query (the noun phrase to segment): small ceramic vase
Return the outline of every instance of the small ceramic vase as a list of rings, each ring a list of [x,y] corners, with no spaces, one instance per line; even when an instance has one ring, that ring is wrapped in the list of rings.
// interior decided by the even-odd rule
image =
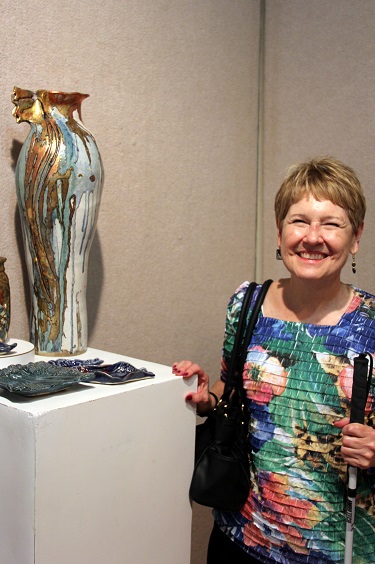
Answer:
[[[87,319],[86,296],[88,258],[96,227],[103,182],[103,173],[101,159],[95,140],[80,120],[81,103],[88,95],[75,92],[69,93],[43,90],[31,91],[14,87],[12,101],[15,105],[13,112],[17,122],[28,122],[31,129],[18,158],[16,170],[16,185],[32,299],[31,326],[31,338],[37,354],[53,356],[82,354],[87,348]],[[74,118],[77,110],[79,120]]]
[[[0,342],[5,343],[8,339],[8,335],[10,323],[10,316],[11,312],[10,301],[10,291],[9,280],[5,270],[4,264],[7,259],[3,257],[0,257]]]

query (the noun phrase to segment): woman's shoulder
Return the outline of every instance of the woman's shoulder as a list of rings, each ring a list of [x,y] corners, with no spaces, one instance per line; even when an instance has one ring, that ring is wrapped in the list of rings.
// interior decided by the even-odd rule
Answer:
[[[353,285],[350,285],[354,292],[358,295],[367,299],[370,299],[375,300],[375,295],[363,289],[357,287]]]
[[[244,297],[251,283],[254,285],[254,291],[252,301],[255,299],[262,285],[254,282],[245,281],[241,284],[240,284],[230,298],[228,306],[229,309],[240,307],[244,299]]]
[[[354,293],[353,298],[351,302],[349,311],[353,311],[356,310],[360,314],[364,315],[373,319],[375,318],[375,296],[369,292],[351,285]]]

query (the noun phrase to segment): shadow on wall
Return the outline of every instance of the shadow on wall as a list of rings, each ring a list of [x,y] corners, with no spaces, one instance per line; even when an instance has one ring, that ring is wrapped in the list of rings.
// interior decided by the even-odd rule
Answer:
[[[103,289],[104,275],[103,257],[98,230],[96,230],[91,249],[89,258],[88,269],[87,294],[88,335],[88,342],[90,347],[90,337],[93,333],[96,325],[98,314],[98,310]]]
[[[22,277],[24,290],[26,309],[29,314],[31,310],[31,290],[28,275],[25,255],[23,239],[22,232],[21,220],[19,210],[17,205],[14,214],[14,222],[15,226],[17,247],[21,262],[22,273]]]
[[[18,205],[16,205],[14,215],[14,220],[16,240],[18,252],[20,257],[22,272],[22,277],[25,299],[26,309],[30,314],[31,308],[31,291],[29,283],[26,261],[23,241],[21,220]],[[13,140],[10,152],[11,158],[11,166],[14,173],[15,171],[17,162],[23,143],[15,139]]]
[[[23,144],[19,141],[15,139],[13,139],[12,145],[10,153],[11,157],[11,165],[13,172],[15,172],[17,161]]]

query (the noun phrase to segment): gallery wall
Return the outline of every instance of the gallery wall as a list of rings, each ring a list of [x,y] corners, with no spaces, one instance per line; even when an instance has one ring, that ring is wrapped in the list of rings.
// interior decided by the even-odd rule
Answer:
[[[44,89],[85,92],[91,96],[82,104],[83,123],[95,136],[104,162],[105,180],[96,237],[91,251],[88,284],[89,346],[166,364],[182,357],[197,359],[216,375],[219,369],[225,307],[230,295],[241,281],[253,276],[255,211],[251,197],[256,182],[258,2],[243,0],[104,0],[97,9],[89,0],[41,3],[26,0],[18,7],[0,0],[1,25],[0,46],[2,73],[0,96],[1,123],[0,150],[2,201],[0,208],[0,254],[7,257],[6,270],[10,279],[12,299],[11,337],[27,340],[29,295],[16,202],[14,171],[17,156],[30,128],[27,123],[17,124],[12,114],[11,94],[14,85],[31,90]]]

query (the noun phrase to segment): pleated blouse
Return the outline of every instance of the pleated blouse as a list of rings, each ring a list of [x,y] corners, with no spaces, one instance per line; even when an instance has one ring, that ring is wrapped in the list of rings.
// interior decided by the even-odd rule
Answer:
[[[214,510],[215,521],[225,533],[248,553],[262,562],[295,563],[343,563],[345,547],[347,466],[341,455],[342,432],[334,426],[334,422],[350,415],[354,360],[361,353],[375,353],[375,296],[353,287],[354,296],[347,310],[337,324],[333,326],[284,321],[259,315],[248,351],[243,373],[243,381],[251,414],[249,431],[251,484],[248,500],[240,513],[232,513]],[[375,561],[375,538],[374,469],[359,472],[356,504],[353,555],[353,564],[367,564]],[[223,365],[221,379],[225,379],[243,298],[249,282],[244,282],[232,297],[228,305],[223,350]],[[374,419],[375,391],[371,384],[364,422],[371,425]],[[259,289],[259,285],[253,298],[253,304]]]

